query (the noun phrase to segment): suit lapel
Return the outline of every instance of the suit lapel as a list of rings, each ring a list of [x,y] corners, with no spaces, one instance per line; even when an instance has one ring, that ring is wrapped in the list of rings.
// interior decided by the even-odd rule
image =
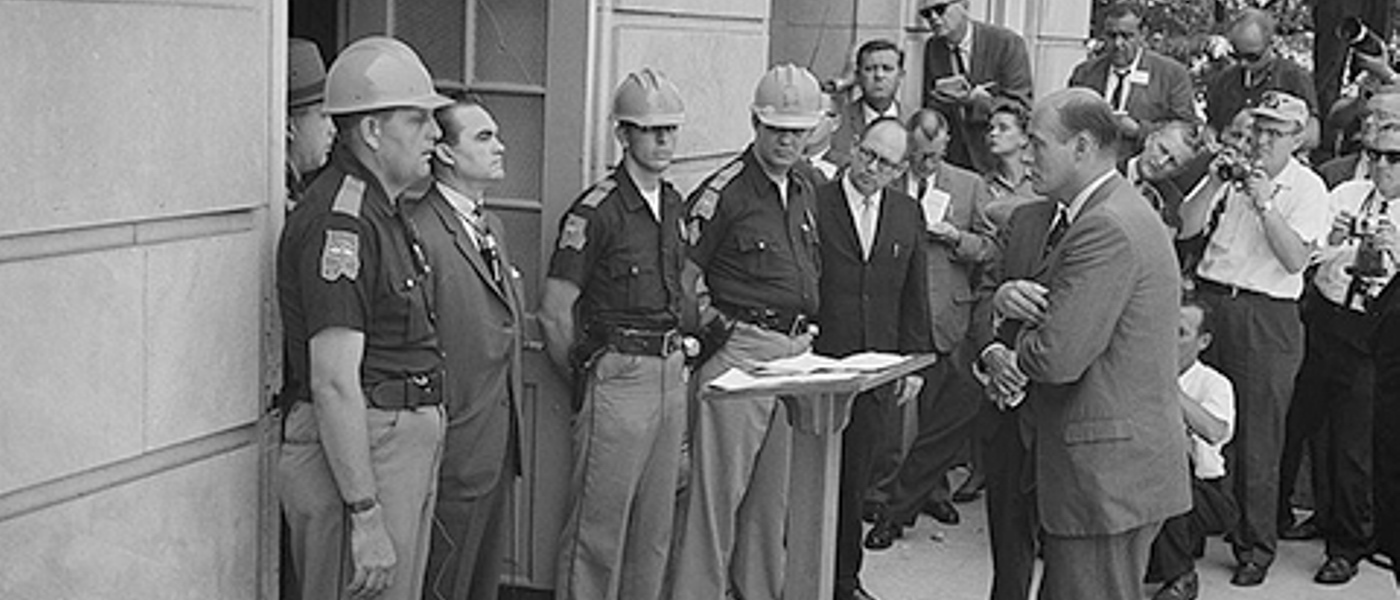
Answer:
[[[447,200],[435,189],[433,190],[434,200],[433,207],[442,223],[451,234],[456,247],[478,275],[486,288],[491,290],[503,301],[507,301],[504,290],[496,283],[493,276],[480,251],[470,237],[465,225]]]
[[[1083,223],[1085,217],[1093,211],[1116,191],[1119,185],[1127,184],[1125,179],[1115,171],[1085,202],[1055,247],[1044,253],[1035,271],[1035,279],[1047,272],[1051,264],[1058,262],[1058,257],[1063,251],[1066,242]],[[1045,232],[1042,236],[1042,247],[1050,228],[1046,228]],[[1053,217],[1051,222],[1053,228]]]

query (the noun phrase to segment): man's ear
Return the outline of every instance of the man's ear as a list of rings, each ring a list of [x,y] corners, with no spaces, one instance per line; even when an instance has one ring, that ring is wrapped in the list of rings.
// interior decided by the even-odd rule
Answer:
[[[1199,340],[1200,350],[1203,351],[1209,347],[1213,341],[1213,335],[1209,332],[1204,332],[1199,334]]]
[[[446,165],[451,166],[455,165],[455,160],[448,145],[440,142],[434,144],[433,155],[438,161]]]
[[[382,125],[376,117],[372,116],[368,116],[358,120],[357,125],[361,137],[366,146],[373,150],[379,150],[381,143]]]

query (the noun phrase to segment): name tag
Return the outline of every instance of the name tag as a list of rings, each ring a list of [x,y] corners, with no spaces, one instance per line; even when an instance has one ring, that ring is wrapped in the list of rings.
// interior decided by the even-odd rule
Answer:
[[[1141,70],[1130,72],[1127,78],[1127,83],[1138,85],[1147,85],[1150,80],[1150,76],[1149,72]]]

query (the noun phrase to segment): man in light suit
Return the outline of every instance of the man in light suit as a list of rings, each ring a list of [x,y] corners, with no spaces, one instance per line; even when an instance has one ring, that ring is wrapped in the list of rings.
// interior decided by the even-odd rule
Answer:
[[[923,219],[917,202],[901,192],[886,188],[906,164],[907,134],[898,120],[883,118],[872,123],[854,150],[852,162],[844,177],[816,188],[817,224],[823,269],[819,285],[822,303],[818,318],[825,324],[813,344],[819,354],[840,357],[868,350],[905,353],[926,353],[933,348],[928,329],[903,324],[928,322],[924,278]],[[860,512],[876,442],[885,436],[884,417],[894,406],[895,386],[886,386],[857,396],[851,410],[851,420],[844,434],[837,522],[836,599],[871,599],[859,581],[862,560]]]
[[[924,106],[937,109],[949,120],[951,136],[948,160],[957,166],[987,173],[997,166],[997,160],[988,149],[985,135],[994,98],[1006,98],[1028,108],[1032,95],[1032,81],[1027,50],[1023,39],[1015,32],[999,26],[973,21],[968,13],[968,0],[920,0],[919,15],[928,22],[934,35],[925,44],[923,90]]]
[[[927,224],[922,243],[927,254],[926,287],[930,331],[940,360],[925,372],[926,383],[919,397],[919,433],[894,475],[882,482],[876,500],[883,496],[885,509],[866,539],[866,548],[885,549],[901,534],[902,524],[915,518],[929,496],[935,500],[928,508],[936,520],[955,525],[961,518],[948,499],[946,475],[966,441],[969,427],[979,410],[979,395],[968,370],[971,359],[965,346],[974,299],[972,275],[995,255],[993,228],[982,209],[991,197],[984,180],[976,174],[946,163],[942,158],[949,139],[947,123],[939,112],[928,108],[918,111],[909,121],[911,153],[910,174],[893,187],[918,199]],[[903,426],[894,420],[885,438],[896,439]]]
[[[1115,170],[1117,121],[1108,102],[1090,90],[1072,88],[1054,93],[1036,105],[1031,121],[1032,179],[1036,190],[1066,207],[1048,238],[1049,250],[1033,278],[1008,281],[999,287],[993,303],[998,315],[1025,323],[1013,348],[995,346],[982,354],[993,375],[994,396],[1006,405],[1015,402],[1019,384],[1030,384],[1038,506],[1044,537],[1044,572],[1038,597],[1050,599],[1140,598],[1152,541],[1166,518],[1188,511],[1191,505],[1186,459],[1186,439],[1176,398],[1175,333],[1179,312],[1179,274],[1167,230],[1147,203]]]
[[[424,595],[431,600],[495,599],[501,575],[507,518],[506,491],[520,469],[518,447],[519,405],[522,396],[521,347],[523,320],[521,283],[503,244],[501,219],[493,213],[483,211],[485,190],[504,178],[503,149],[496,122],[483,106],[463,100],[438,110],[434,115],[443,133],[432,154],[433,185],[409,211],[432,269],[434,289],[431,311],[435,312],[447,365],[446,405],[448,420]]]
[[[1129,3],[1119,3],[1105,10],[1102,33],[1105,43],[1105,53],[1077,64],[1069,80],[1068,87],[1090,87],[1105,97],[1119,117],[1123,141],[1120,145],[1120,156],[1125,157],[1136,152],[1145,136],[1167,122],[1174,120],[1196,122],[1191,79],[1185,67],[1171,58],[1144,47],[1141,26],[1141,8]]]
[[[853,160],[852,149],[862,141],[867,126],[883,116],[902,120],[904,116],[898,101],[898,96],[905,72],[904,65],[905,54],[902,48],[888,39],[878,38],[863,43],[858,49],[856,55],[856,82],[861,94],[855,101],[842,103],[839,112],[840,123],[831,138],[832,147],[827,154],[828,159],[839,167],[846,167]]]

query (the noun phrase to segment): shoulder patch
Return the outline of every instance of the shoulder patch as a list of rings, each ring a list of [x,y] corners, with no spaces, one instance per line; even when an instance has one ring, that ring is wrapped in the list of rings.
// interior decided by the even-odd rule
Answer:
[[[362,202],[366,187],[364,182],[355,176],[347,175],[342,181],[332,206],[333,212],[347,215],[358,218],[361,214]]]
[[[579,201],[581,205],[590,208],[596,208],[616,187],[616,181],[610,177],[597,182]]]
[[[575,213],[570,213],[566,219],[559,237],[558,244],[558,249],[573,249],[577,251],[583,251],[586,245],[587,219]]]
[[[744,164],[741,159],[735,159],[721,169],[705,183],[701,194],[691,208],[691,216],[707,220],[713,218],[720,196],[720,192],[742,171]]]
[[[353,281],[357,279],[360,267],[358,235],[354,232],[331,229],[328,228],[321,258],[321,276],[325,281],[334,282],[343,276]]]
[[[735,159],[722,168],[707,182],[706,187],[717,192],[721,190],[735,177],[741,172],[744,167],[744,163],[742,159]]]

